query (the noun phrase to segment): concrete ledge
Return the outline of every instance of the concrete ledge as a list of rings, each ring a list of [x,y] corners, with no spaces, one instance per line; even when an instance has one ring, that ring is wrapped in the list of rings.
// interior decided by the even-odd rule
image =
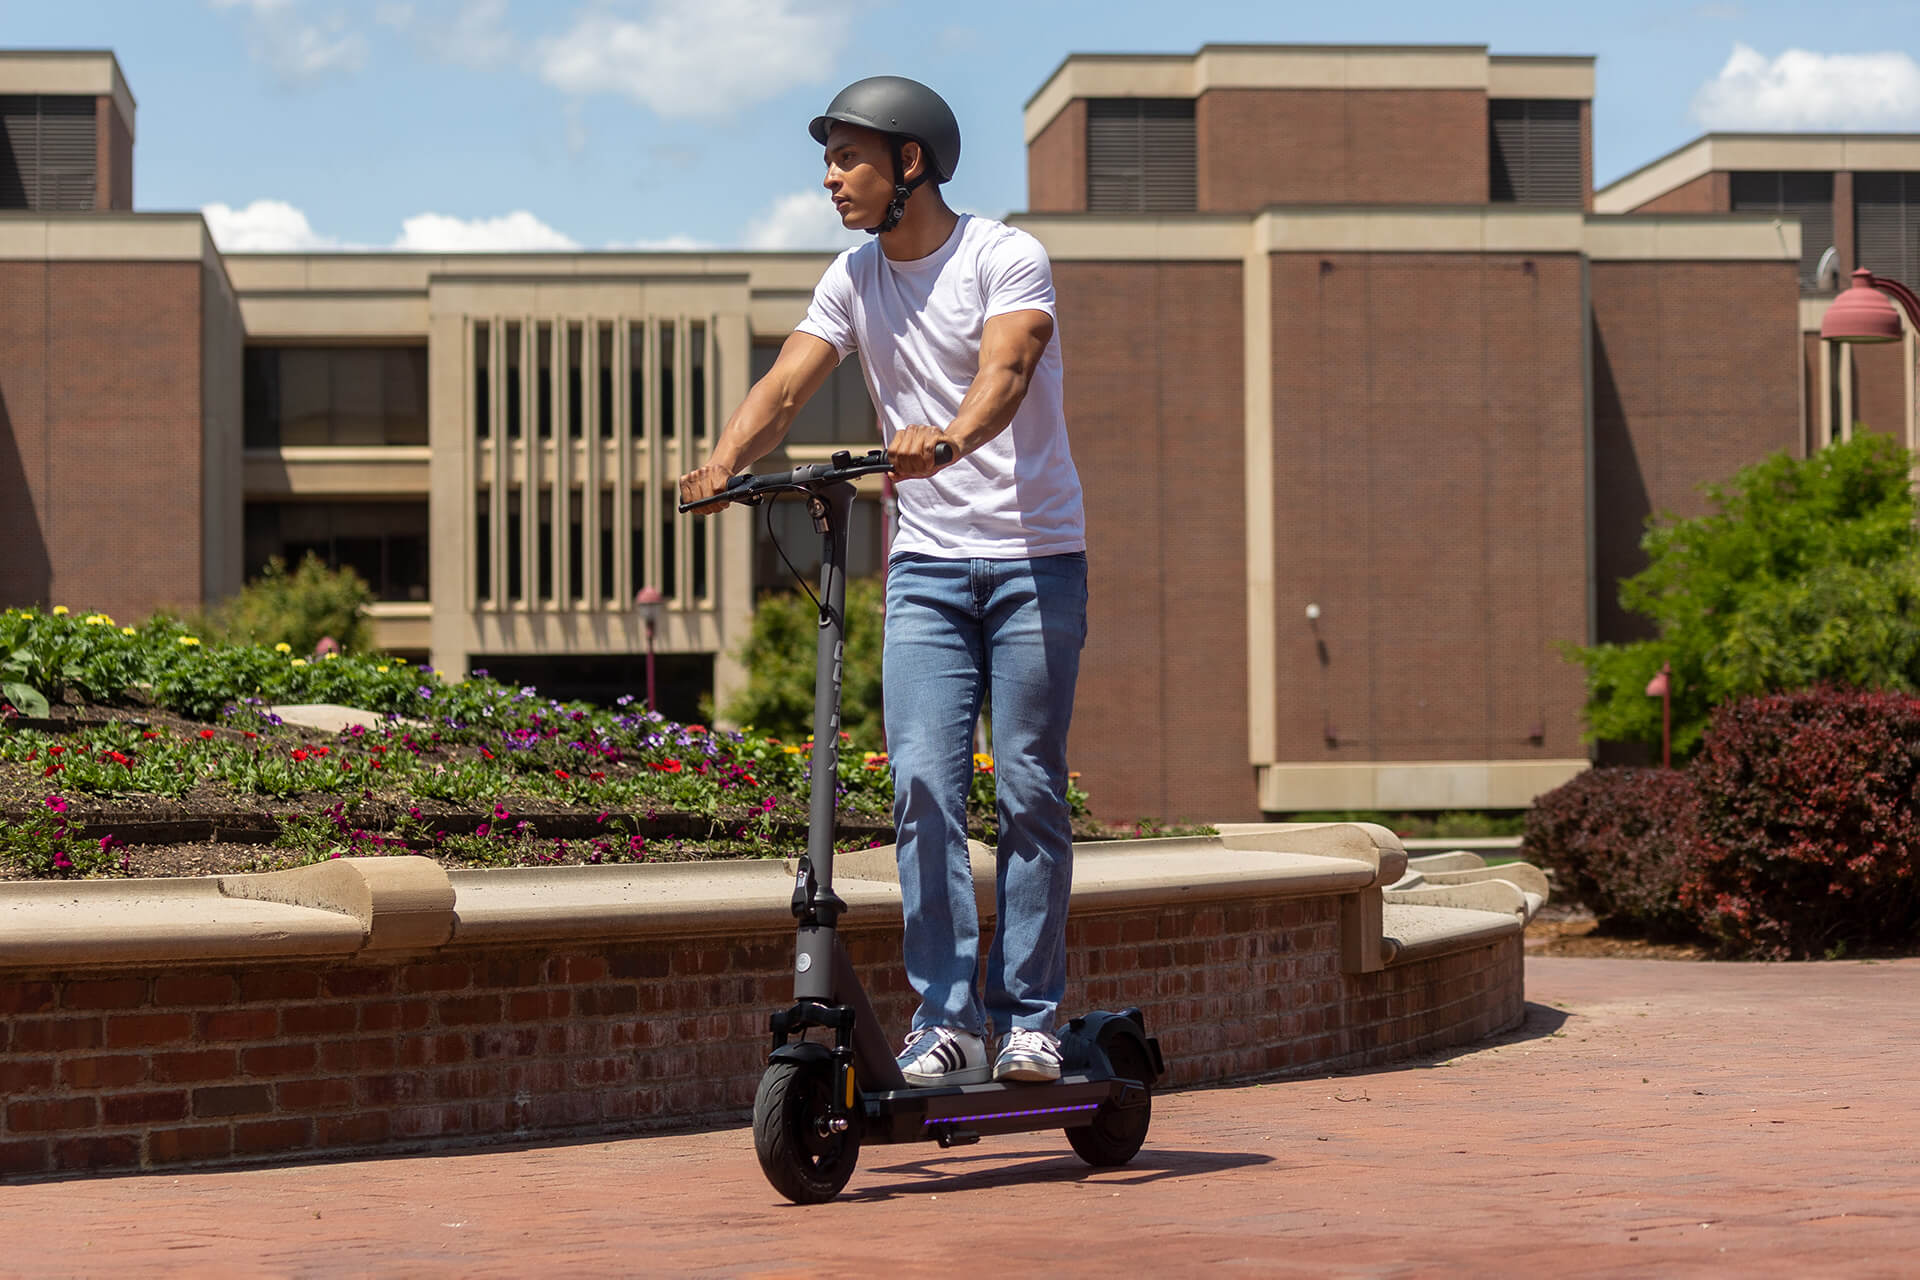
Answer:
[[[1383,942],[1391,948],[1390,965],[1397,966],[1472,950],[1506,938],[1518,938],[1524,927],[1512,914],[1436,906],[1389,904],[1383,908]]]
[[[352,955],[366,944],[367,930],[356,916],[309,905],[225,896],[215,877],[144,880],[12,883],[0,889],[0,969],[109,966]]]
[[[413,949],[438,946],[449,940],[453,930],[455,892],[446,872],[431,858],[408,856],[341,858],[275,873],[223,877],[218,881],[221,894],[231,898],[280,903],[348,915],[360,922],[366,950]]]

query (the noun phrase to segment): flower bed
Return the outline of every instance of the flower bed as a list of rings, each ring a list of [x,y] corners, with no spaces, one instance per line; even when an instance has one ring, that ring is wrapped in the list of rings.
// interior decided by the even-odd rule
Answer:
[[[669,722],[622,697],[614,709],[555,701],[475,674],[457,684],[395,658],[333,654],[311,661],[281,646],[214,646],[165,618],[125,628],[105,616],[11,610],[0,616],[0,654],[10,700],[28,688],[47,705],[0,705],[0,751],[0,861],[33,876],[129,872],[131,843],[169,822],[271,838],[281,851],[269,864],[398,851],[428,852],[463,865],[526,865],[792,853],[804,846],[811,743]],[[873,844],[888,827],[893,782],[885,756],[847,738],[840,755],[835,799],[849,843]],[[312,701],[364,707],[386,717],[380,726],[324,736],[286,726],[268,707]],[[976,835],[993,838],[993,761],[977,756],[972,798]],[[17,727],[22,709],[47,717],[63,700],[90,723],[71,732]],[[1069,791],[1076,815],[1086,825],[1085,795]]]

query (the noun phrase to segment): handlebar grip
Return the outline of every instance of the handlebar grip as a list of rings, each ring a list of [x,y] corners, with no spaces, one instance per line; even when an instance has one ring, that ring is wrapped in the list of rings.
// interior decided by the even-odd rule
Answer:
[[[950,443],[942,441],[936,444],[934,448],[934,457],[937,464],[944,466],[955,460],[955,449]]]

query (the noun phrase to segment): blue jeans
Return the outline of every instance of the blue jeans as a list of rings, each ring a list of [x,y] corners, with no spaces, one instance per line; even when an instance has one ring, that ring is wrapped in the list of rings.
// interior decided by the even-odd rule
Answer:
[[[1070,894],[1072,841],[1067,789],[1066,748],[1081,650],[1086,636],[1087,564],[1084,552],[1017,560],[952,560],[905,554],[890,561],[887,580],[883,678],[888,745],[895,786],[894,817],[905,922],[904,955],[909,981],[921,1000],[912,1029],[938,1025],[985,1035],[989,1028],[1051,1031],[1066,981],[1065,928]],[[996,886],[996,927],[987,962],[985,1006],[979,992],[979,922],[966,838],[966,804],[974,771],[972,734],[985,696],[989,698],[999,826]]]

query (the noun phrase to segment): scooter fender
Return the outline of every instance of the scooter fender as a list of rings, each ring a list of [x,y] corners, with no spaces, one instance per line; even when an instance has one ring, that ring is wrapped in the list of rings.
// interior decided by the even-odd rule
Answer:
[[[832,1052],[827,1046],[811,1041],[793,1041],[770,1052],[767,1062],[790,1061],[803,1064],[832,1065]]]
[[[1118,1037],[1124,1037],[1136,1043],[1152,1068],[1154,1078],[1141,1082],[1151,1087],[1165,1072],[1164,1062],[1157,1040],[1145,1034],[1143,1013],[1135,1007],[1118,1012],[1093,1011],[1076,1018],[1069,1023],[1062,1038],[1076,1036],[1082,1038],[1089,1050],[1089,1064],[1111,1073],[1111,1065],[1106,1060],[1106,1047]]]

